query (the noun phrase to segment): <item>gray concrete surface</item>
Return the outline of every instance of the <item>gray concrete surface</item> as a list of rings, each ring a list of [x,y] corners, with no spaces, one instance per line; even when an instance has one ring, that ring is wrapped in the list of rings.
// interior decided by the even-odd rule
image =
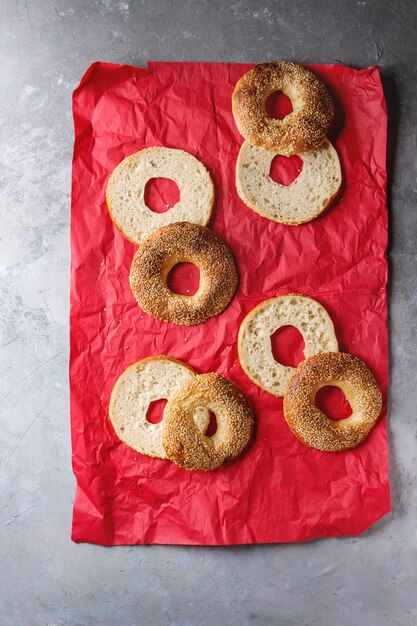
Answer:
[[[416,344],[416,184],[417,71],[415,38],[417,11],[414,0],[392,1],[281,0],[276,2],[256,0],[209,1],[113,0],[1,0],[0,179],[1,216],[0,247],[0,326],[1,330],[0,387],[1,430],[0,445],[1,518],[0,625],[43,625],[229,625],[357,626],[410,626],[417,623],[417,499]],[[109,549],[73,543],[69,540],[74,480],[71,470],[67,372],[68,352],[69,214],[72,143],[71,93],[91,61],[102,60],[142,65],[150,60],[254,61],[281,58],[305,62],[341,62],[361,67],[377,63],[382,65],[390,116],[389,156],[391,233],[391,321],[390,470],[394,511],[360,538],[315,541],[307,544],[225,548],[127,547]]]

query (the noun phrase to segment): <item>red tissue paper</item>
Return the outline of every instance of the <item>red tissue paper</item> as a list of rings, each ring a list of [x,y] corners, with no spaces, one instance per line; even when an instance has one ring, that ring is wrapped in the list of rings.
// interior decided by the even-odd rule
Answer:
[[[242,139],[234,122],[230,101],[236,81],[253,66],[223,63],[149,63],[148,69],[96,62],[87,70],[73,96],[75,135],[72,184],[71,343],[70,373],[73,468],[77,483],[73,515],[72,540],[106,545],[127,544],[195,544],[214,545],[301,541],[328,536],[359,535],[390,510],[386,429],[388,369],[387,310],[386,108],[378,68],[358,70],[340,65],[308,65],[327,85],[336,103],[337,114],[330,135],[342,162],[343,184],[338,198],[320,218],[301,226],[287,226],[264,219],[246,207],[235,192],[235,165]],[[178,326],[152,319],[139,308],[129,288],[129,268],[136,249],[115,227],[106,208],[105,191],[109,175],[124,157],[151,145],[185,149],[203,162],[213,177],[217,195],[210,227],[232,248],[239,274],[239,286],[233,301],[221,315],[195,327]],[[334,322],[340,349],[360,357],[373,372],[384,398],[382,415],[364,444],[353,450],[340,453],[324,453],[301,444],[289,429],[283,416],[282,400],[257,388],[241,370],[237,350],[237,333],[244,316],[260,301],[285,293],[301,293],[322,302]],[[118,440],[108,416],[108,403],[114,383],[127,366],[154,353],[170,355],[191,365],[199,373],[219,371],[239,385],[256,412],[255,441],[240,459],[228,466],[212,472],[189,472],[168,461],[145,457]],[[281,332],[280,354],[287,348],[292,355],[300,351],[293,333]]]

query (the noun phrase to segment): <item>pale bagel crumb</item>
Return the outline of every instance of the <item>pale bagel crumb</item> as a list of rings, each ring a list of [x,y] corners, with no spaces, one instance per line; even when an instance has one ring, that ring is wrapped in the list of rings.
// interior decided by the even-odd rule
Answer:
[[[210,174],[202,163],[192,155],[182,150],[160,147],[151,147],[140,151],[124,159],[114,170],[108,182],[106,194],[106,200],[111,219],[127,239],[138,245],[153,231],[168,224],[184,221],[205,225],[209,222],[214,200],[214,187]],[[178,185],[180,192],[180,200],[169,211],[162,213],[153,212],[146,206],[144,196],[146,184],[150,179],[159,177],[171,179]]]
[[[159,458],[167,458],[162,445],[162,422],[152,424],[146,420],[147,411],[152,401],[171,398],[178,386],[194,377],[195,373],[191,367],[181,361],[165,355],[156,355],[142,360],[133,364],[124,371],[115,384],[112,392],[109,407],[109,416],[118,437],[122,441],[135,450],[146,455]],[[197,429],[204,433],[209,423],[209,412],[205,409],[198,408],[193,415]]]
[[[364,441],[380,415],[382,404],[382,396],[373,375],[361,360],[349,354],[328,352],[314,356],[300,364],[290,380],[284,398],[284,414],[289,427],[299,440],[306,445],[323,451],[336,452],[354,448]],[[330,419],[315,406],[315,396],[323,386],[337,386],[343,391],[352,409],[351,417],[338,421]]]
[[[270,176],[271,164],[277,153],[252,146],[247,140],[242,144],[239,154],[236,167],[236,185],[239,196],[246,205],[265,218],[289,225],[295,225],[311,221],[324,211],[338,193],[342,180],[340,164],[337,152],[329,141],[325,140],[320,146],[308,152],[298,154],[303,162],[302,170],[298,177],[288,186],[277,183]]]
[[[236,84],[232,98],[232,105],[235,121],[240,133],[254,145],[286,155],[309,151],[320,145],[325,138],[334,115],[334,104],[324,84],[310,71],[296,64],[282,61],[259,64],[242,76]],[[290,98],[294,110],[282,120],[274,119],[268,116],[265,106],[268,96],[276,91],[281,91]]]
[[[269,299],[258,304],[245,318],[240,327],[238,337],[238,349],[239,357],[242,368],[250,379],[257,385],[271,394],[279,397],[283,396],[289,379],[296,368],[278,363],[273,356],[271,344],[271,337],[280,327],[289,325],[298,329],[305,341],[304,356],[308,358],[316,353],[339,350],[332,320],[323,306],[312,298],[296,294],[290,294]]]
[[[162,442],[168,458],[185,469],[209,471],[230,463],[241,454],[249,442],[253,429],[254,419],[252,411],[240,390],[231,381],[216,373],[210,373],[197,376],[187,381],[177,389],[167,404],[162,432]],[[214,412],[217,422],[217,432],[211,437],[207,437],[197,429],[192,417],[197,407],[203,407]]]
[[[139,306],[148,314],[163,321],[183,325],[197,325],[221,313],[230,303],[237,286],[237,275],[232,255],[227,245],[223,242],[209,229],[193,224],[183,222],[166,226],[152,233],[140,246],[132,262],[130,274],[130,286]],[[200,274],[200,285],[198,291],[192,296],[179,295],[172,292],[167,285],[168,274],[175,265],[182,262],[190,262],[198,267]]]

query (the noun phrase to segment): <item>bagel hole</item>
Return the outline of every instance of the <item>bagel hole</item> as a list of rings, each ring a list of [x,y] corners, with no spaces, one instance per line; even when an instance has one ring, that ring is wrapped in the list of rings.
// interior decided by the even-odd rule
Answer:
[[[200,273],[197,267],[191,263],[187,262],[183,262],[175,265],[170,271],[167,278],[167,286],[172,292],[179,295],[192,296],[198,291],[200,282]]]
[[[302,335],[298,329],[293,326],[282,326],[271,335],[271,348],[274,359],[279,363],[285,366],[297,367],[299,363],[305,359],[304,354],[305,343]]]
[[[292,103],[290,98],[281,91],[275,91],[269,95],[265,103],[266,112],[269,117],[273,119],[282,120],[293,111]]]
[[[150,403],[146,415],[146,420],[152,424],[156,424],[162,421],[163,417],[164,410],[167,403],[167,399],[160,399]]]
[[[315,398],[315,404],[319,410],[320,410],[330,419],[336,421],[342,420],[350,417],[352,413],[352,409],[342,390],[336,386],[324,386],[317,391]]]
[[[303,160],[297,155],[286,156],[282,155],[277,155],[272,159],[269,176],[272,180],[280,185],[289,186],[297,179],[301,172],[303,167]]]
[[[217,432],[218,426],[216,416],[214,412],[210,411],[210,419],[208,427],[205,433],[206,437],[212,437]]]
[[[146,184],[144,192],[144,201],[147,207],[153,212],[158,213],[162,213],[166,212],[175,206],[180,199],[180,191],[177,185],[173,180],[161,177],[156,178],[151,178]]]

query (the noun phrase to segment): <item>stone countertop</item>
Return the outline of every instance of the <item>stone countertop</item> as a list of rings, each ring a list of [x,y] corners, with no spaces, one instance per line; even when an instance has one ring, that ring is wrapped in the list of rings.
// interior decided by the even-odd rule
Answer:
[[[0,414],[1,567],[0,623],[6,626],[89,625],[226,625],[365,626],[415,625],[417,621],[417,422],[415,418],[417,354],[416,345],[416,192],[417,62],[416,53],[417,5],[412,1],[268,0],[227,1],[99,0],[4,0],[0,4],[1,39],[0,142],[1,179],[0,278],[1,307]],[[390,309],[391,380],[389,409],[390,465],[392,512],[361,537],[321,540],[304,544],[213,548],[156,546],[104,548],[70,542],[71,511],[75,485],[70,463],[69,397],[68,388],[69,224],[70,186],[73,133],[70,95],[86,69],[96,59],[142,66],[149,60],[256,62],[283,58],[300,62],[341,63],[358,67],[380,64],[389,111]]]

